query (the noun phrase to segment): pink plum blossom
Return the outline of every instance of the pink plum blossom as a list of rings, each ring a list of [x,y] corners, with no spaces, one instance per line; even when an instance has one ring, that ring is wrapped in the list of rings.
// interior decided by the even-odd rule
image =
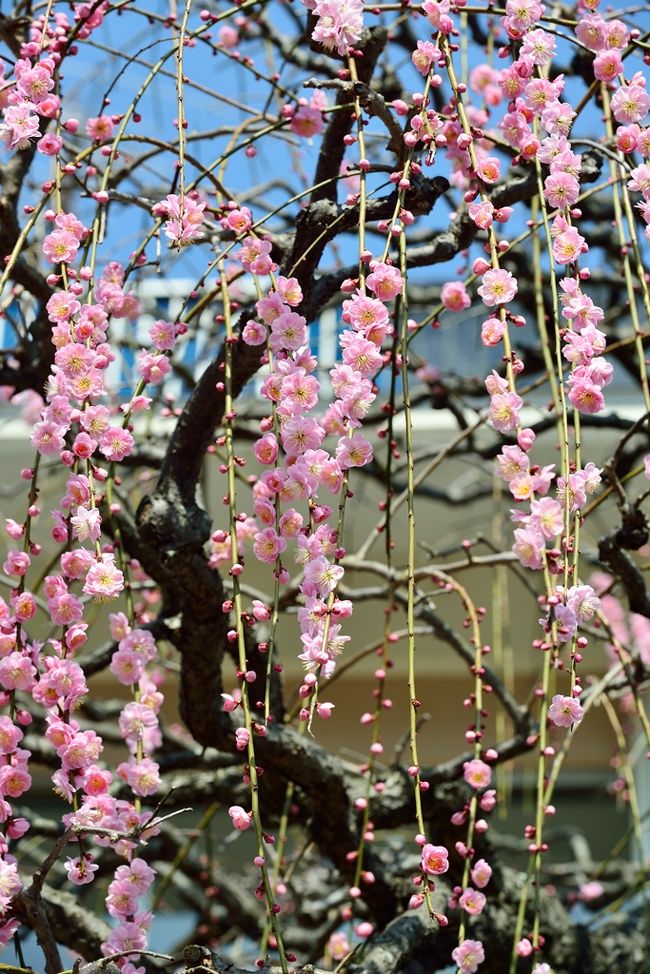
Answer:
[[[500,268],[487,270],[483,276],[482,283],[478,288],[478,292],[487,307],[492,307],[512,301],[518,288],[515,280],[510,272]]]
[[[485,960],[485,953],[481,941],[465,939],[461,944],[452,951],[452,957],[462,974],[475,974],[479,966]]]
[[[488,787],[491,781],[492,773],[490,766],[483,761],[477,758],[465,763],[463,775],[466,782],[474,789],[480,790]]]
[[[574,697],[557,694],[553,696],[548,713],[549,718],[556,726],[563,727],[571,727],[572,725],[581,721],[584,715],[584,711],[578,700]]]

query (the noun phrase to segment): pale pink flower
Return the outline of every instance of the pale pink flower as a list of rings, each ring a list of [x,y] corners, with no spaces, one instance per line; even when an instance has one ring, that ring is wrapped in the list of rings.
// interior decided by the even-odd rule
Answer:
[[[302,588],[305,595],[317,595],[324,599],[333,591],[344,574],[344,570],[341,566],[333,564],[323,556],[319,556],[308,562],[305,568],[304,578]]]
[[[117,775],[129,785],[135,795],[142,797],[151,796],[157,792],[161,784],[158,764],[149,758],[145,757],[139,760],[135,757],[131,757],[128,762],[121,763],[116,770]]]
[[[499,476],[505,481],[509,483],[517,476],[528,471],[530,467],[530,461],[526,453],[518,446],[504,445],[500,453],[497,457],[498,471]]]
[[[601,601],[591,585],[581,585],[570,587],[567,593],[567,606],[570,607],[580,621],[583,622],[591,620],[600,607]]]
[[[422,852],[421,863],[423,871],[430,875],[439,875],[445,873],[449,869],[448,854],[448,850],[442,846],[437,846],[429,843],[424,845]]]
[[[311,138],[322,133],[324,126],[324,122],[322,112],[316,108],[308,104],[304,104],[299,106],[291,119],[290,126],[291,131],[295,134],[305,138]]]
[[[130,454],[134,444],[134,440],[132,434],[127,430],[122,428],[110,427],[101,437],[99,447],[100,451],[108,460],[115,461],[120,461]]]
[[[163,354],[156,354],[144,351],[140,353],[138,364],[138,371],[145,382],[156,385],[160,384],[172,368],[168,357]]]
[[[490,766],[480,759],[476,758],[470,761],[465,762],[463,775],[466,782],[473,788],[477,790],[487,788],[491,782],[492,772]]]
[[[62,626],[70,626],[80,621],[83,614],[83,606],[80,600],[74,595],[70,593],[65,593],[48,600],[48,609],[53,622]]]
[[[569,394],[569,399],[574,407],[581,413],[592,414],[598,413],[604,408],[605,400],[600,386],[592,382],[587,378],[582,378],[572,384]]]
[[[285,310],[271,322],[270,346],[274,352],[284,350],[295,351],[305,344],[307,336],[306,319],[294,311]]]
[[[46,257],[53,263],[71,263],[76,257],[79,245],[79,241],[73,233],[66,229],[57,229],[46,236],[43,242],[43,251]]]
[[[309,449],[318,449],[326,431],[311,417],[296,416],[287,420],[282,427],[281,436],[284,448],[289,455],[297,456]]]
[[[564,517],[562,507],[558,502],[549,497],[531,500],[531,517],[528,525],[538,531],[547,541],[562,533],[564,523]]]
[[[366,277],[366,284],[375,295],[382,301],[388,302],[395,297],[401,292],[403,282],[399,270],[391,265],[382,262],[378,262],[372,265],[372,272]]]
[[[556,235],[553,241],[552,247],[553,255],[556,261],[561,264],[565,264],[575,262],[586,249],[586,243],[585,238],[580,235],[575,228],[571,227],[566,230]]]
[[[494,205],[488,200],[471,203],[468,207],[468,213],[473,222],[481,229],[489,229],[492,225],[494,221]]]
[[[76,885],[85,885],[91,883],[94,878],[94,873],[98,870],[99,866],[92,859],[92,857],[88,852],[81,857],[67,858],[64,863],[64,867],[68,876],[68,880]]]
[[[470,887],[468,887],[463,892],[459,898],[459,905],[467,913],[472,916],[479,915],[484,909],[486,902],[486,895]]]
[[[245,343],[251,346],[257,346],[262,345],[266,342],[268,335],[268,330],[264,325],[254,320],[248,320],[242,331],[242,338]]]
[[[16,863],[7,861],[3,857],[0,861],[0,915],[4,915],[9,907],[11,901],[22,888],[22,883],[19,877]],[[0,943],[7,943],[3,939]]]
[[[331,935],[326,948],[326,953],[335,961],[341,961],[351,951],[351,946],[345,933],[341,931]]]
[[[437,46],[429,41],[418,41],[416,49],[412,53],[411,58],[413,65],[419,73],[426,77],[429,73],[434,62],[437,62],[439,55],[439,50]]]
[[[142,676],[147,661],[139,654],[133,651],[120,649],[113,654],[109,668],[120,683],[127,686],[137,684]]]
[[[389,323],[389,314],[384,304],[379,300],[357,292],[352,299],[343,302],[343,320],[357,330],[363,333],[365,338],[369,338],[368,332],[376,329],[385,331]]]
[[[336,450],[336,458],[341,469],[343,470],[353,467],[360,467],[365,465],[372,460],[373,453],[371,445],[368,442],[360,433],[354,433],[351,437],[345,436],[340,438]]]
[[[48,301],[46,306],[49,320],[55,322],[66,321],[80,310],[81,304],[74,295],[66,290],[55,292]]]
[[[317,404],[320,385],[319,381],[313,376],[307,375],[304,369],[298,369],[283,380],[281,388],[281,401],[283,409],[290,410],[295,414],[312,409]]]
[[[4,120],[0,128],[0,137],[5,139],[11,149],[26,149],[30,144],[31,140],[39,134],[39,118],[34,112],[35,105],[28,101],[22,101],[6,108],[4,112]]]
[[[581,721],[584,715],[584,711],[578,700],[574,697],[557,694],[552,697],[552,702],[549,708],[548,715],[549,719],[557,726],[564,727],[571,727],[572,725]]]
[[[477,888],[482,889],[490,882],[492,874],[492,869],[485,859],[481,858],[474,864],[471,870],[471,875],[472,881]]]
[[[176,340],[176,325],[172,322],[157,319],[149,329],[148,334],[151,340],[159,350],[172,350]]]
[[[628,190],[641,192],[646,199],[650,199],[650,165],[643,164],[632,169],[630,175],[631,177],[627,183]]]
[[[463,282],[457,281],[445,282],[441,289],[440,298],[441,302],[446,309],[457,312],[467,309],[471,304],[471,299]]]
[[[544,551],[544,539],[538,530],[532,528],[521,528],[515,529],[514,535],[515,540],[512,549],[522,565],[533,570],[540,570],[543,564],[542,555]]]
[[[555,39],[553,35],[540,28],[527,32],[524,37],[521,48],[521,56],[529,59],[534,65],[543,66],[549,63],[552,58],[555,51]]]
[[[603,884],[597,881],[590,881],[581,884],[579,888],[579,898],[584,902],[589,902],[602,896],[605,891]]]
[[[113,554],[103,554],[100,559],[93,564],[89,570],[83,588],[83,593],[99,599],[108,599],[117,597],[124,587],[124,574],[115,566]]]
[[[9,691],[18,690],[31,690],[35,682],[36,670],[29,658],[18,650],[0,658],[0,686]]]
[[[639,122],[644,120],[650,109],[650,97],[643,86],[639,83],[634,83],[635,78],[630,85],[621,85],[614,94],[611,101],[612,112],[617,122],[624,124]]]
[[[273,270],[275,266],[270,256],[272,245],[269,240],[264,240],[251,236],[247,236],[244,240],[240,248],[235,255],[241,262],[245,270],[257,275],[263,276],[268,274]]]
[[[31,788],[32,782],[32,778],[24,766],[18,766],[6,765],[0,768],[0,795],[9,798],[19,798]]]
[[[232,822],[234,828],[240,831],[246,831],[251,825],[251,813],[247,813],[241,806],[235,806],[228,808],[228,813],[231,818]]]
[[[110,116],[104,115],[89,118],[86,124],[86,132],[95,142],[103,142],[112,138],[115,126]]]
[[[265,434],[259,439],[255,443],[253,448],[257,461],[263,464],[273,464],[277,458],[279,450],[277,440],[274,434],[270,432]]]
[[[21,577],[26,574],[30,566],[31,561],[29,553],[12,549],[8,553],[2,569],[7,575],[15,575]]]
[[[578,198],[580,190],[580,185],[576,178],[565,172],[554,172],[545,179],[544,186],[544,195],[551,206],[560,209],[571,207],[575,204]]]
[[[483,345],[487,347],[494,347],[500,343],[505,333],[505,323],[498,318],[494,317],[490,317],[483,322],[481,328],[481,340]]]
[[[232,230],[239,235],[248,231],[252,225],[253,222],[251,210],[246,207],[238,208],[234,205],[220,221],[221,225],[226,229]]]
[[[482,285],[478,288],[478,292],[486,306],[490,307],[511,302],[518,290],[517,283],[510,272],[500,268],[492,268],[483,274]]]
[[[95,508],[91,509],[87,509],[83,507],[77,507],[76,513],[70,519],[74,535],[79,541],[83,542],[89,540],[93,542],[98,541],[101,535],[101,526],[102,520],[99,510]]]
[[[451,953],[452,958],[462,974],[475,974],[479,966],[485,959],[485,953],[481,941],[472,940],[466,939],[457,947]]]
[[[358,333],[347,331],[342,334],[341,339],[343,362],[364,377],[374,376],[378,371],[383,363],[383,358],[376,346],[373,342],[364,338]],[[349,394],[355,390],[351,389]]]
[[[258,532],[255,536],[253,547],[254,554],[258,560],[267,563],[272,563],[276,561],[280,553],[286,549],[287,542],[275,532],[274,528],[268,528],[261,532]]]
[[[341,56],[346,55],[350,47],[358,44],[363,27],[363,0],[316,0],[312,10],[317,18],[316,25],[312,33],[312,40],[322,44],[328,50],[334,49]]]
[[[477,161],[476,171],[478,178],[482,180],[485,184],[491,185],[497,182],[500,177],[501,167],[500,160],[494,156],[485,156]]]
[[[541,116],[544,110],[550,105],[557,102],[564,86],[563,75],[558,75],[554,80],[534,77],[526,84],[524,95],[524,100],[526,104],[536,115]]]
[[[541,123],[544,129],[550,134],[559,134],[568,136],[574,118],[576,113],[568,102],[564,102],[554,101],[544,108],[541,114]]]
[[[284,312],[288,311],[287,304],[278,292],[272,292],[256,302],[255,308],[257,313],[264,323],[269,325]]]
[[[288,278],[280,274],[276,281],[277,292],[286,304],[292,307],[299,306],[303,299],[303,293],[299,281],[294,277]]]
[[[600,81],[605,82],[611,82],[619,75],[623,73],[623,65],[620,50],[612,49],[598,52],[593,63],[593,69],[595,78]]]
[[[12,753],[16,748],[19,742],[23,737],[23,731],[13,723],[10,717],[4,715],[0,717],[0,753],[7,755]]]
[[[490,400],[489,415],[489,420],[492,426],[500,432],[507,432],[516,429],[519,423],[519,412],[523,404],[523,400],[514,391],[501,394],[493,395]]]
[[[18,622],[26,622],[33,618],[36,612],[36,602],[32,593],[27,591],[13,595],[12,593],[12,608]]]

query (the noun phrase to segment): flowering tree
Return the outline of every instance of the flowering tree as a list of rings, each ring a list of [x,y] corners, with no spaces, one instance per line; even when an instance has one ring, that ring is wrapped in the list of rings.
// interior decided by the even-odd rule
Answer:
[[[644,970],[647,931],[641,909],[579,925],[570,908],[576,897],[598,908],[625,902],[646,883],[644,869],[622,859],[623,841],[604,864],[557,864],[549,854],[555,789],[572,744],[597,711],[606,713],[636,836],[643,828],[629,748],[650,737],[643,697],[650,661],[650,601],[644,573],[650,396],[646,365],[650,294],[645,262],[650,221],[649,26],[638,7],[601,12],[595,0],[564,9],[534,0],[507,0],[503,8],[438,0],[386,2],[364,10],[361,0],[215,0],[205,8],[126,1],[20,3],[0,18],[3,51],[0,228],[2,271],[0,382],[9,408],[20,404],[33,460],[19,472],[21,514],[6,520],[5,593],[0,602],[0,937],[23,970],[22,940],[33,930],[48,974],[63,970],[70,947],[87,971],[226,970],[212,948],[242,968],[360,972],[595,972]],[[416,653],[454,654],[465,668],[467,728],[452,760],[423,763],[423,713],[438,701],[420,699]],[[509,795],[507,770],[526,758],[534,771],[532,812],[514,862],[505,858],[492,814]],[[192,945],[172,957],[149,934],[153,916],[170,890],[197,918]],[[508,579],[514,579],[538,674],[530,685],[515,682],[522,636],[506,627]],[[376,665],[358,714],[334,713],[334,688],[374,653]],[[429,516],[433,500],[445,511],[460,503],[479,533],[441,547]],[[361,722],[366,757],[353,763],[321,740],[329,719]],[[239,870],[197,850],[215,819],[237,839]],[[392,762],[384,757],[387,714],[401,708],[406,733]],[[362,512],[359,491],[379,497],[370,536],[351,546]],[[448,440],[424,446],[416,431],[433,416],[447,418]],[[446,469],[460,457],[477,473],[469,491],[458,490]],[[56,797],[44,816],[29,801],[45,772]],[[382,635],[368,645],[351,636],[380,607]],[[164,695],[179,704],[182,725],[159,720]],[[190,280],[172,312],[151,303]],[[283,679],[283,666],[298,655],[301,679]],[[485,606],[483,573],[497,579],[494,599]],[[389,673],[397,657],[405,662],[406,686]],[[326,314],[339,344],[326,350]],[[188,807],[202,814],[188,833]],[[484,520],[486,498],[499,525]]]

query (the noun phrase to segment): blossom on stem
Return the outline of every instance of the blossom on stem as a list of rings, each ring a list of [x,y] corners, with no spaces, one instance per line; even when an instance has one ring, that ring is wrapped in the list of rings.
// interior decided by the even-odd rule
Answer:
[[[479,915],[484,909],[486,902],[486,895],[468,886],[463,892],[459,898],[459,906],[468,914],[474,916]]]
[[[206,202],[199,202],[190,196],[181,196],[177,194],[169,194],[166,198],[154,207],[154,215],[166,215],[168,218],[165,224],[165,235],[177,246],[184,246],[201,237],[204,217],[203,212],[206,206]]]
[[[462,974],[475,974],[479,966],[485,959],[485,952],[481,941],[465,939],[453,950],[451,955]]]
[[[424,845],[422,852],[421,863],[423,871],[431,875],[439,875],[445,873],[449,869],[448,854],[448,850],[442,846],[437,846],[429,843]]]
[[[91,883],[94,878],[94,874],[99,868],[98,864],[93,862],[90,854],[83,854],[85,855],[73,858],[67,858],[64,863],[64,867],[66,871],[69,881],[77,885],[85,885]]]
[[[518,289],[517,283],[510,272],[500,268],[492,268],[483,275],[482,283],[477,290],[486,306],[491,307],[510,302],[516,294]]]
[[[228,813],[231,818],[232,822],[234,828],[240,831],[246,831],[251,825],[251,813],[247,813],[241,806],[232,806],[228,809]]]
[[[463,282],[457,281],[453,281],[444,283],[441,289],[440,298],[441,302],[446,309],[457,312],[467,309],[471,304],[471,299]]]
[[[113,554],[103,554],[89,569],[83,588],[84,593],[100,600],[116,598],[124,587],[124,574],[116,567]]]
[[[488,787],[491,781],[492,773],[490,766],[480,759],[476,758],[468,762],[465,762],[463,775],[466,782],[474,789],[479,790]]]
[[[570,727],[575,723],[579,723],[582,719],[584,715],[584,711],[578,699],[574,697],[557,694],[553,696],[548,713],[549,718],[556,726],[563,727]]]

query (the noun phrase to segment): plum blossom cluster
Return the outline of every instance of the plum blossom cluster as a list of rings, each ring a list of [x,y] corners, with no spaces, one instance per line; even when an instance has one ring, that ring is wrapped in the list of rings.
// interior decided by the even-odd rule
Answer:
[[[118,923],[112,930],[109,939],[103,943],[102,950],[105,956],[120,953],[126,954],[126,960],[121,963],[122,974],[144,974],[145,968],[135,964],[127,952],[131,951],[135,954],[147,946],[147,931],[153,918],[151,913],[140,908],[139,900],[148,893],[155,877],[155,871],[140,857],[132,857],[129,862],[118,866],[113,879],[109,885],[106,900],[107,911]]]
[[[334,399],[322,416],[316,417],[321,382],[314,374],[317,362],[309,350],[306,319],[294,310],[303,298],[296,280],[278,277],[275,288],[256,303],[257,320],[247,321],[241,337],[249,344],[268,344],[269,369],[260,394],[272,404],[274,414],[263,422],[263,434],[253,448],[258,461],[269,468],[253,486],[254,512],[259,528],[253,536],[253,553],[258,560],[275,566],[281,580],[288,575],[280,562],[290,540],[294,545],[296,563],[303,568],[302,594],[305,601],[299,612],[303,650],[300,656],[307,672],[300,695],[309,697],[321,674],[327,678],[333,673],[337,659],[349,637],[341,633],[341,622],[352,613],[351,604],[334,596],[344,570],[338,562],[344,554],[336,528],[331,525],[332,508],[320,500],[323,489],[334,496],[346,487],[348,470],[366,465],[372,458],[372,447],[359,430],[375,396],[372,378],[383,364],[382,345],[392,328],[386,305],[402,290],[400,271],[386,262],[371,262],[365,284],[369,292],[357,289],[343,305],[343,318],[348,327],[341,333],[342,362],[329,372]],[[247,237],[238,255],[246,268],[257,274],[271,271],[266,242]],[[335,438],[335,446],[327,450],[323,445],[327,437]],[[245,535],[248,521],[239,522],[238,529]],[[215,542],[228,544],[223,531]],[[306,505],[307,519],[296,505]],[[321,703],[319,713],[326,715]]]
[[[153,216],[165,218],[165,235],[177,247],[185,246],[203,237],[204,211],[208,203],[201,201],[198,191],[192,191],[183,195],[169,194],[166,199],[155,204],[152,209]]]
[[[8,148],[19,150],[26,149],[34,139],[38,139],[37,149],[47,155],[53,155],[61,149],[62,141],[59,137],[40,135],[41,118],[52,118],[59,112],[60,99],[51,92],[55,85],[53,77],[57,62],[51,57],[43,57],[34,62],[27,57],[17,59],[14,68],[15,84],[2,92],[3,111],[0,126],[0,137]]]
[[[452,824],[457,827],[469,826],[468,839],[455,842],[455,853],[463,862],[463,885],[454,886],[448,902],[449,909],[459,909],[463,917],[463,930],[467,919],[482,914],[488,899],[483,891],[488,885],[492,876],[492,868],[484,858],[474,859],[474,850],[471,844],[471,837],[475,831],[482,834],[488,830],[488,823],[484,817],[477,817],[479,812],[488,813],[496,806],[496,791],[489,787],[492,780],[492,770],[489,764],[480,758],[475,758],[465,763],[463,777],[472,792],[468,801],[452,815]],[[421,859],[421,875],[414,880],[415,885],[425,884],[430,892],[435,888],[434,877],[445,874],[449,869],[449,851],[446,847],[427,843],[424,836],[418,835],[415,840],[422,846]],[[458,945],[452,952],[452,958],[462,972],[474,972],[486,956],[482,941],[463,937]],[[425,897],[420,891],[412,896],[408,906],[415,910],[423,904]],[[485,756],[492,759],[496,756],[496,752],[488,751]],[[445,926],[449,920],[443,916],[440,920]]]
[[[0,107],[2,114],[0,125],[0,139],[11,150],[25,150],[36,140],[36,150],[46,156],[57,156],[64,142],[60,135],[47,131],[48,124],[59,116],[61,108],[61,98],[55,91],[55,74],[64,56],[73,56],[77,51],[69,42],[69,34],[74,28],[77,39],[86,39],[103,21],[108,4],[102,1],[98,4],[76,3],[72,5],[74,16],[72,23],[66,13],[58,10],[49,17],[40,16],[31,21],[28,41],[20,45],[20,56],[14,63],[12,82],[2,85],[0,92]],[[72,133],[77,130],[78,122],[71,120],[63,126]],[[0,61],[0,79],[4,78],[5,64]],[[109,117],[103,116],[105,126],[112,123]],[[94,139],[100,136],[88,130]],[[100,119],[94,119],[95,124],[100,127]]]
[[[63,496],[52,513],[52,541],[65,547],[58,560],[58,570],[44,577],[43,588],[47,618],[61,631],[43,643],[29,637],[28,627],[40,610],[26,583],[32,560],[42,549],[30,539],[30,528],[41,512],[37,504],[31,501],[24,524],[9,519],[5,525],[10,538],[23,546],[9,549],[2,568],[16,581],[9,604],[0,599],[0,696],[12,715],[0,717],[0,815],[3,825],[0,866],[7,898],[2,904],[0,938],[4,944],[18,925],[7,910],[10,897],[19,889],[8,841],[21,839],[29,824],[14,815],[10,803],[30,788],[29,751],[19,746],[25,726],[32,721],[29,699],[43,715],[44,736],[59,761],[51,777],[55,792],[73,808],[62,817],[66,827],[98,828],[124,834],[143,826],[150,814],[112,793],[122,779],[139,799],[155,794],[159,784],[158,764],[151,758],[161,741],[157,716],[164,697],[145,668],[156,657],[156,644],[149,630],[134,627],[122,612],[111,616],[111,635],[118,645],[110,668],[121,683],[132,688],[134,698],[124,706],[117,723],[131,755],[112,772],[102,766],[103,739],[92,729],[83,727],[74,715],[88,691],[84,671],[74,657],[86,641],[88,625],[84,620],[85,602],[111,600],[121,593],[126,579],[114,548],[101,546],[100,487],[111,474],[99,464],[117,462],[129,455],[134,441],[126,421],[115,423],[105,384],[105,372],[114,357],[106,338],[110,315],[136,316],[140,308],[134,294],[124,290],[124,269],[117,263],[108,264],[92,292],[93,274],[89,268],[74,269],[77,251],[89,232],[73,214],[49,212],[45,219],[53,225],[43,242],[43,253],[55,267],[48,283],[61,286],[46,303],[55,353],[42,407],[31,438],[40,457],[56,456],[67,470]],[[120,867],[109,892],[108,909],[120,922],[105,945],[106,953],[145,946],[150,915],[139,910],[134,901],[149,885],[154,872],[132,858],[136,843],[126,838],[110,842],[117,853],[129,860],[129,867]],[[142,353],[138,368],[143,381],[159,382],[169,368],[165,351],[171,348],[182,327],[159,320],[149,330],[155,351]],[[90,884],[98,867],[85,839],[79,836],[77,854],[69,855],[64,864],[69,881],[78,885]],[[37,498],[37,469],[25,469],[22,476],[31,486],[30,498]],[[127,408],[129,413],[148,406],[148,397],[137,396]],[[96,845],[109,845],[107,837],[94,836]],[[132,963],[122,969],[136,974]]]
[[[304,6],[311,11],[316,19],[316,23],[311,35],[312,39],[323,46],[327,51],[334,52],[343,57],[359,42],[363,28],[363,15],[364,9],[363,0],[303,0]]]
[[[551,544],[563,532],[566,508],[573,515],[580,511],[601,483],[601,471],[591,462],[569,474],[568,478],[556,476],[553,464],[541,467],[531,464],[529,452],[535,438],[531,429],[519,430],[517,445],[504,445],[497,458],[497,473],[506,482],[514,501],[529,502],[529,511],[517,507],[511,511],[512,520],[519,526],[515,528],[513,550],[523,566],[535,570],[542,569],[545,559],[552,573],[559,574],[563,569],[562,553]],[[558,489],[555,497],[547,496],[554,480]]]

